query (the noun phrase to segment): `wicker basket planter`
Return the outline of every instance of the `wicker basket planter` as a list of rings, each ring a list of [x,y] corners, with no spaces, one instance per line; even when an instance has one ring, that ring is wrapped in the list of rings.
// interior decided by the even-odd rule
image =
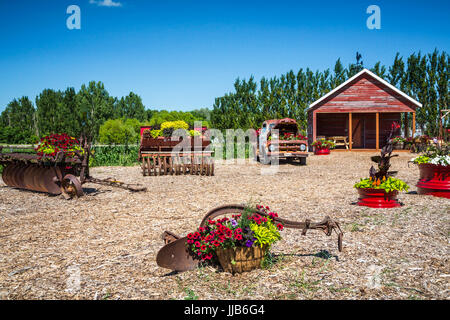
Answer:
[[[264,257],[267,250],[265,245],[262,249],[259,245],[255,247],[237,247],[217,250],[216,252],[219,262],[222,267],[224,271],[232,273],[238,273],[247,272],[261,267],[261,263]]]
[[[430,164],[419,164],[420,176],[419,180],[417,184],[417,188],[418,194],[425,195],[431,195],[439,197],[450,198],[450,166],[445,166]]]

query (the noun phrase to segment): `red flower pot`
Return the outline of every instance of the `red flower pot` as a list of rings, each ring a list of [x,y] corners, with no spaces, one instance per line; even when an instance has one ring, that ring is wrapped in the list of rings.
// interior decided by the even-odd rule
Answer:
[[[450,200],[450,166],[445,166],[430,164],[419,164],[420,176],[418,183],[416,185],[418,194],[449,198]]]
[[[316,147],[314,153],[316,155],[326,155],[330,154],[330,149],[328,148],[320,148]]]
[[[367,189],[358,188],[359,197],[358,206],[365,206],[375,208],[392,208],[401,206],[397,199],[398,191],[395,190],[387,193],[384,189],[377,189],[365,188]]]

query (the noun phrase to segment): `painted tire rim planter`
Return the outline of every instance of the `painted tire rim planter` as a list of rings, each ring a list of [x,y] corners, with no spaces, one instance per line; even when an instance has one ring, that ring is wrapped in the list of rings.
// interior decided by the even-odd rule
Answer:
[[[450,200],[450,166],[444,166],[432,164],[419,164],[420,176],[418,183],[416,185],[418,194],[425,195],[433,195],[433,196],[449,198]]]
[[[261,263],[264,257],[267,250],[266,246],[263,247],[258,246],[254,247],[237,247],[217,250],[216,252],[219,262],[222,267],[224,271],[232,273],[238,273],[247,272],[261,267]]]
[[[376,189],[368,188],[364,189],[360,188],[357,188],[359,196],[358,206],[365,206],[373,208],[392,208],[401,206],[397,198],[399,192],[395,190],[387,193],[384,189]]]
[[[316,146],[315,151],[315,155],[326,155],[330,154],[330,149],[328,148],[317,148]]]

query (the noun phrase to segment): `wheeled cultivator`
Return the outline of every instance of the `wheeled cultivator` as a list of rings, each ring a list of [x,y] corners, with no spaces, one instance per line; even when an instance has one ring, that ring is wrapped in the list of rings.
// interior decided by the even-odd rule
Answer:
[[[94,178],[89,175],[89,156],[91,156],[90,145],[85,139],[80,139],[82,150],[77,152],[71,157],[66,157],[63,152],[58,152],[55,156],[51,156],[26,153],[3,153],[0,146],[0,165],[4,166],[2,177],[3,182],[8,186],[28,190],[48,193],[54,195],[58,195],[62,194],[66,199],[70,199],[74,197],[80,197],[84,195],[82,185],[87,182],[123,188],[132,191],[144,191],[147,189],[137,184],[126,184],[111,178],[105,179],[100,179]]]
[[[139,152],[139,160],[141,164],[142,172],[144,176],[170,175],[199,175],[210,176],[214,175],[214,161],[212,155],[212,151],[209,150],[210,141],[203,136],[187,137],[183,138],[167,137],[158,137],[154,138],[145,131],[144,131],[141,138],[141,142]]]
[[[187,248],[187,237],[181,237],[169,231],[165,231],[161,236],[165,244],[159,251],[156,258],[158,266],[180,272],[194,269],[199,264],[200,260],[194,258]],[[307,230],[311,229],[323,231],[327,236],[331,236],[334,231],[338,236],[338,250],[342,251],[343,232],[341,231],[339,223],[335,221],[327,215],[321,222],[315,223],[307,219],[303,222],[291,221],[277,217],[273,218],[274,222],[283,224],[284,227],[298,229],[302,230],[302,235],[306,235]],[[205,227],[208,221],[222,215],[241,214],[250,208],[237,204],[231,204],[218,207],[209,211],[200,223],[200,227]],[[262,216],[268,217],[268,214],[255,208],[251,210]]]

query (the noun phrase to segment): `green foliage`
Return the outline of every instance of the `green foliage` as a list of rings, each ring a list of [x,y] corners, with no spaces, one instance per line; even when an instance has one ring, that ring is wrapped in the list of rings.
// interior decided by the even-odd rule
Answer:
[[[202,123],[207,124],[204,120],[202,115],[196,117],[191,112],[173,111],[162,110],[160,111],[153,111],[150,119],[145,124],[148,125],[159,128],[164,122],[184,121],[189,126],[193,126],[195,121],[202,121]]]
[[[212,111],[204,108],[189,112],[145,109],[141,98],[131,91],[126,97],[117,98],[110,96],[103,83],[94,81],[82,85],[78,92],[71,86],[64,91],[45,89],[36,97],[35,105],[26,97],[12,100],[0,115],[0,143],[31,143],[52,132],[64,132],[78,138],[83,129],[93,141],[98,141],[100,128],[107,120],[122,118],[126,124],[133,126],[136,133],[136,121],[158,128],[165,121],[185,121],[192,128],[195,121],[202,121],[202,126],[211,126],[218,129],[259,128],[264,120],[277,118],[288,117],[296,119],[300,126],[300,131],[304,135],[307,127],[306,108],[313,102],[349,78],[363,67],[361,54],[357,53],[356,62],[345,68],[339,58],[331,70],[313,71],[308,68],[288,72],[278,77],[262,78],[258,82],[252,77],[247,80],[236,79],[233,91],[215,99]],[[450,57],[447,53],[435,50],[431,54],[414,53],[404,59],[397,53],[392,65],[387,68],[378,61],[371,69],[372,71],[420,102],[423,107],[416,109],[416,125],[426,134],[437,137],[439,129],[439,111],[449,107],[449,74],[448,69]],[[450,117],[443,119],[443,128],[450,127]],[[409,127],[412,128],[412,118],[408,117]],[[136,119],[133,124],[127,123],[128,119]]]
[[[138,156],[139,146],[93,146],[92,150],[94,154],[94,157],[90,157],[90,167],[101,166],[132,166],[138,164]]]
[[[150,133],[153,138],[158,138],[156,137],[162,136],[162,130],[151,130]]]
[[[320,139],[313,142],[312,145],[313,146],[320,148],[326,148],[331,149],[335,148],[336,145],[335,144],[333,141],[324,139]]]
[[[62,134],[52,134],[48,136],[43,137],[40,141],[36,149],[36,153],[40,156],[47,155],[52,156],[56,156],[59,152],[63,152],[66,157],[72,157],[79,153],[80,155],[84,154],[84,150],[82,148],[79,144],[79,141],[75,138],[64,133]]]
[[[137,134],[134,125],[133,127],[133,122],[127,121],[131,119],[129,119],[125,122],[121,119],[117,119],[113,120],[107,120],[100,128],[99,133],[99,137],[100,143],[111,144],[127,144],[136,143],[138,139],[138,132]]]
[[[124,121],[124,125],[132,128],[136,134],[137,135],[141,134],[140,133],[140,128],[142,125],[142,123],[138,120],[133,118],[129,118]]]
[[[269,246],[273,243],[281,239],[280,233],[279,232],[276,227],[272,222],[270,218],[268,221],[259,225],[255,223],[251,223],[250,226],[251,231],[253,231],[255,239],[256,237],[256,243],[258,244],[262,247],[265,245]]]
[[[143,121],[147,120],[147,116],[144,104],[143,106],[141,97],[132,92],[130,92],[127,96],[120,99],[115,107],[115,116],[119,118],[134,119],[139,122],[143,122]]]
[[[199,136],[202,134],[198,131],[194,130],[190,130],[188,131],[190,136]]]
[[[422,155],[417,157],[412,160],[415,164],[424,164],[429,163],[430,159],[429,157],[425,155]]]
[[[17,100],[15,99],[7,105],[7,106],[0,116],[0,143],[17,144],[28,144],[35,143],[38,139],[35,129],[34,122],[34,116],[35,110],[31,101],[27,97],[23,97]]]
[[[257,83],[252,76],[247,80],[237,79],[234,84],[234,91],[227,93],[221,97],[216,98],[210,115],[212,127],[219,129],[259,128],[264,120],[288,117],[296,119],[301,126],[300,130],[307,128],[306,108],[313,102],[364,68],[361,54],[357,52],[356,62],[344,68],[339,58],[336,62],[333,71],[325,70],[321,72],[301,69],[296,73],[291,71],[278,77],[268,79],[264,77]],[[439,125],[439,111],[448,108],[449,102],[449,76],[448,67],[450,60],[449,55],[445,52],[439,53],[436,49],[431,55],[413,54],[407,58],[406,64],[397,52],[393,64],[388,69],[378,61],[371,69],[374,73],[384,78],[390,83],[422,103],[423,107],[417,109],[416,117],[417,125],[425,133],[437,137]],[[444,127],[450,127],[450,116],[444,119]],[[412,128],[412,118],[408,117],[409,127]]]
[[[189,126],[185,121],[179,120],[177,121],[171,121],[163,122],[161,125],[161,130],[163,130],[169,128],[175,130],[179,129],[183,129],[187,130],[189,127]]]
[[[87,86],[83,84],[78,94],[77,99],[80,108],[81,120],[81,124],[88,138],[89,139],[96,140],[99,132],[100,126],[109,119],[114,118],[114,105],[117,99],[110,97],[102,82],[91,81]]]
[[[409,189],[409,186],[403,181],[399,179],[391,177],[389,177],[389,178],[381,180],[380,179],[376,180],[375,180],[371,178],[361,179],[361,181],[355,184],[354,187],[363,189],[367,188],[376,189],[383,189],[387,192],[394,191],[394,190],[399,191],[406,191],[406,193]]]
[[[198,300],[199,298],[192,289],[188,288],[184,288],[186,289],[184,290],[187,295],[188,296],[184,297],[184,300]]]
[[[0,127],[0,143],[11,144],[32,144],[36,143],[39,139],[32,130],[26,129],[22,129],[19,127],[15,127],[8,126],[4,127]]]

